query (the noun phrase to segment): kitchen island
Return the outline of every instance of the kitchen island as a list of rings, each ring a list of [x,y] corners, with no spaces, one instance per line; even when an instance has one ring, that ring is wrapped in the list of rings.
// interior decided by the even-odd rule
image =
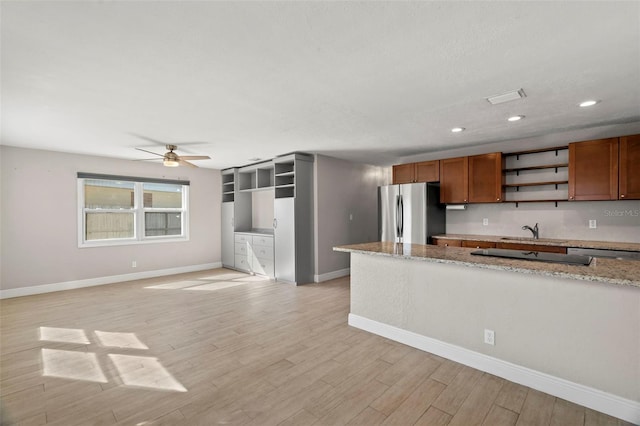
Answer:
[[[567,265],[470,255],[475,249],[387,243],[378,242],[337,247],[333,250],[351,253],[351,308],[348,324],[386,337],[635,423],[640,423],[640,262],[611,259],[594,259],[589,266]],[[485,330],[494,332],[494,345],[484,343]]]

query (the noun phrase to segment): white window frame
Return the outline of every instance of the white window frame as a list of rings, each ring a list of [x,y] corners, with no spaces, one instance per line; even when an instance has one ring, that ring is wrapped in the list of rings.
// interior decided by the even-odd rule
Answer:
[[[189,241],[189,184],[182,184],[182,208],[162,208],[144,207],[144,196],[143,183],[163,183],[155,180],[146,181],[142,178],[138,181],[134,181],[134,207],[130,209],[99,209],[85,208],[84,192],[85,180],[90,179],[98,179],[118,181],[116,176],[88,178],[77,177],[78,221],[78,247],[80,248],[144,244]],[[113,213],[134,214],[134,236],[130,238],[114,238],[98,240],[86,240],[86,215],[89,212]],[[181,214],[181,225],[182,233],[178,235],[156,236],[145,236],[145,212],[173,212]],[[176,181],[167,183],[180,185]],[[128,178],[123,180],[132,180]]]

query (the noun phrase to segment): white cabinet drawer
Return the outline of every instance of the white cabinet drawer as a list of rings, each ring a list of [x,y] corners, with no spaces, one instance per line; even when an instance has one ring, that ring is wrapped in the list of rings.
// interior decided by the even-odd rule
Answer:
[[[271,236],[260,236],[254,235],[252,238],[252,245],[257,246],[262,246],[273,247],[273,237]]]
[[[274,251],[272,245],[271,247],[263,246],[254,246],[250,249],[252,249],[252,255],[254,258],[258,258],[269,259],[273,260],[274,255]]]
[[[251,270],[250,264],[249,262],[249,258],[245,255],[236,254],[235,257],[235,268],[239,270],[247,271],[247,272]]]
[[[247,234],[243,234],[235,233],[235,242],[238,243],[244,243],[248,242],[251,243],[252,237],[251,235]]]
[[[274,264],[273,259],[268,259],[254,258],[252,261],[252,269],[254,273],[271,277],[274,277]]]
[[[245,242],[236,242],[235,245],[235,253],[237,254],[248,255],[248,249],[249,245]]]

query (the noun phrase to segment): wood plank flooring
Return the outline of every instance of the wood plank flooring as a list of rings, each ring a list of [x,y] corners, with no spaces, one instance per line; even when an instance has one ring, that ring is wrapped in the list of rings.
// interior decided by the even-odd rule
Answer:
[[[349,278],[298,287],[222,269],[208,271],[11,299],[0,301],[1,313],[0,392],[2,418],[0,424],[41,425],[213,425],[218,424],[267,425],[585,425],[622,425],[626,423],[611,417],[479,371],[348,326]]]

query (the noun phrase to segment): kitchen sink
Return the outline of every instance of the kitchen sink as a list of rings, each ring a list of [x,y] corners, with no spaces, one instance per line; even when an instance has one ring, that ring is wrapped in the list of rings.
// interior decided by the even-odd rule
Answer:
[[[503,237],[499,239],[502,241],[524,242],[539,242],[560,243],[564,243],[565,241],[554,239],[549,239],[541,238],[535,239],[532,237]]]
[[[496,257],[521,260],[556,263],[575,265],[589,265],[592,259],[592,256],[578,255],[574,255],[554,253],[530,251],[513,250],[505,249],[483,249],[470,253],[474,255]]]

